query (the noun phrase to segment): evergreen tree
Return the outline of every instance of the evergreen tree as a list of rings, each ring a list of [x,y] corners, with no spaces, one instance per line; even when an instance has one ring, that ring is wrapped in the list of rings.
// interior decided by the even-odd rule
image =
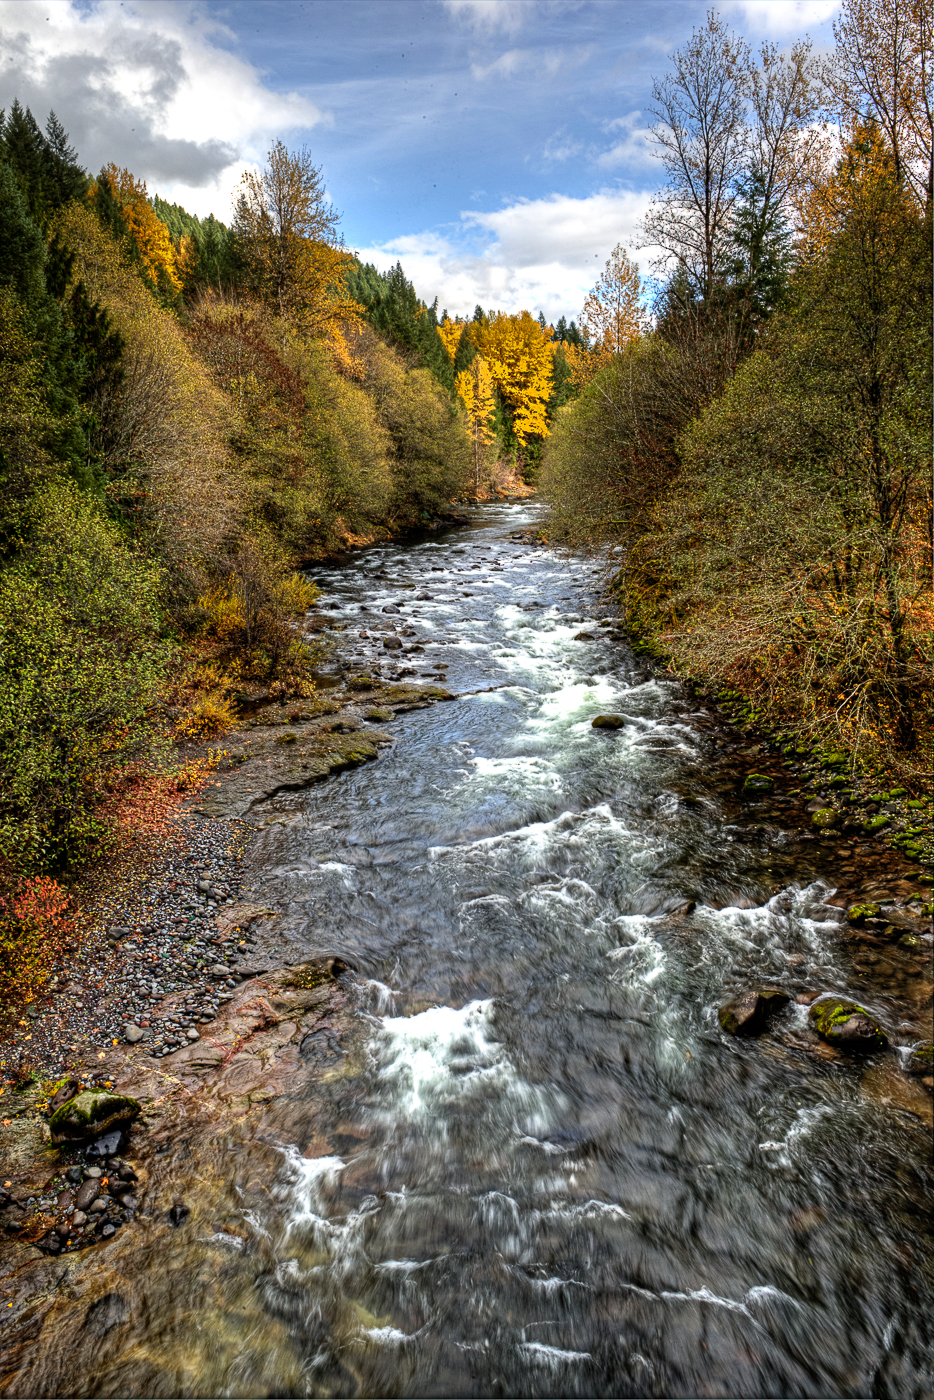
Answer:
[[[768,201],[766,178],[760,170],[754,170],[739,182],[739,196],[735,207],[731,238],[733,253],[731,268],[733,289],[746,304],[754,322],[765,320],[783,303],[787,290],[791,265],[791,234],[778,205]]]

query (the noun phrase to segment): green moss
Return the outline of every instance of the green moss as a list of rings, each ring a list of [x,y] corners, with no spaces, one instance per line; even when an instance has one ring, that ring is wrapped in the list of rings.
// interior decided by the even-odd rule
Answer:
[[[765,774],[752,773],[747,776],[744,782],[744,792],[763,792],[772,790],[774,786],[774,782],[772,778]]]
[[[862,904],[855,904],[848,909],[847,916],[848,922],[855,924],[859,924],[868,918],[876,918],[880,916],[881,912],[881,908],[879,904],[875,903],[866,903]]]
[[[888,825],[890,819],[887,815],[880,813],[863,823],[863,830],[869,833],[873,833]]]
[[[855,1002],[834,999],[815,1003],[810,1007],[809,1016],[814,1028],[821,1037],[832,1043],[836,1042],[847,1043],[841,1036],[841,1031],[855,1013],[867,1019],[873,1028],[870,1044],[854,1044],[852,1048],[871,1048],[882,1049],[888,1044],[888,1038],[875,1019],[865,1008]]]
[[[78,1140],[94,1136],[110,1127],[127,1125],[137,1117],[142,1109],[138,1101],[128,1096],[85,1090],[66,1103],[53,1114],[49,1125],[54,1145],[69,1140]]]
[[[812,818],[812,824],[819,829],[826,829],[832,827],[836,822],[839,815],[835,809],[828,807],[824,807],[813,813]]]
[[[275,743],[284,745],[297,743],[298,735],[293,732],[288,732],[276,737]]]

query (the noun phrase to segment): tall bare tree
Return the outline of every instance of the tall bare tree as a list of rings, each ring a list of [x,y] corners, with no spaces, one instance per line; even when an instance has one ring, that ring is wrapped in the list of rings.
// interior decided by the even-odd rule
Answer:
[[[870,116],[878,123],[891,150],[898,180],[910,188],[922,205],[930,205],[934,188],[934,115],[932,99],[932,0],[844,0],[840,17],[835,23],[836,52],[824,74],[841,116],[848,126]]]
[[[808,38],[795,42],[787,54],[768,41],[760,47],[760,64],[750,63],[747,84],[751,124],[749,160],[752,168],[762,179],[763,219],[767,221],[773,211],[785,212],[801,186],[803,176],[823,136],[818,120],[821,92],[818,64],[812,56],[812,44]]]
[[[313,334],[325,334],[359,310],[347,295],[343,284],[349,257],[338,234],[338,214],[325,198],[321,167],[316,167],[306,146],[292,153],[278,140],[269,151],[265,167],[258,173],[247,171],[241,181],[234,226],[246,264],[257,291],[284,316],[298,323]]]
[[[736,181],[748,160],[749,138],[745,115],[750,50],[743,39],[732,34],[712,9],[704,24],[672,58],[672,71],[653,84],[652,134],[668,178],[666,186],[656,195],[643,225],[647,243],[662,247],[661,267],[674,261],[684,269],[695,292],[706,301],[716,286],[723,269],[725,239],[736,194]]]

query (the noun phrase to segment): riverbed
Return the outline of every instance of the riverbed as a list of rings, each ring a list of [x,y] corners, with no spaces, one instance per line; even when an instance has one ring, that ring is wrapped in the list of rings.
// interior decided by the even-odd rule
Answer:
[[[163,1175],[193,1210],[184,1228],[153,1230],[109,1255],[107,1292],[95,1286],[93,1249],[63,1277],[62,1311],[84,1319],[69,1353],[30,1358],[31,1394],[209,1396],[930,1396],[932,1287],[930,1096],[903,1072],[908,1048],[930,1034],[930,970],[905,956],[874,970],[843,937],[838,844],[803,837],[792,799],[778,789],[758,803],[744,799],[718,717],[631,653],[600,599],[598,568],[518,537],[537,523],[536,503],[481,507],[466,530],[366,551],[350,566],[316,571],[324,612],[342,627],[340,657],[352,674],[444,684],[459,699],[389,720],[395,744],[371,764],[268,800],[252,852],[255,897],[283,911],[276,937],[295,962],[322,948],[349,965],[342,982],[355,1028],[349,1051],[322,1032],[306,1046],[283,1092],[208,1143],[183,1134],[161,1148]],[[857,996],[889,1030],[886,1054],[848,1059],[817,1041],[800,998],[815,990]],[[716,1011],[734,993],[761,983],[782,986],[793,1000],[760,1038],[724,1035]],[[599,713],[623,717],[615,731],[591,727]]]

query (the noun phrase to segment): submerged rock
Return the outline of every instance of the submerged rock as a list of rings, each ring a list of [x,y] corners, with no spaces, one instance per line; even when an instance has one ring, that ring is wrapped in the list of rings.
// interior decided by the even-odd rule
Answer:
[[[128,1127],[141,1111],[140,1105],[134,1098],[95,1091],[84,1091],[59,1108],[53,1115],[50,1121],[51,1138],[53,1145],[96,1138],[110,1130]]]
[[[774,1013],[784,1007],[791,999],[789,994],[778,988],[757,988],[747,991],[719,1009],[718,1016],[721,1027],[728,1033],[738,1035],[755,1035],[764,1030],[768,1021]]]
[[[625,716],[610,714],[596,716],[592,721],[592,728],[619,729],[625,725],[626,721]]]
[[[809,1018],[814,1029],[820,1037],[829,1043],[854,1052],[868,1053],[886,1048],[888,1038],[884,1030],[865,1008],[847,999],[828,997],[814,1002],[809,1011]]]
[[[906,1068],[909,1074],[914,1075],[930,1076],[934,1070],[934,1044],[927,1042],[914,1047],[906,1062]]]
[[[878,918],[882,911],[879,904],[870,902],[861,904],[855,904],[849,907],[847,913],[847,919],[849,923],[858,925],[863,923],[867,919]]]
[[[835,809],[826,806],[820,808],[812,814],[812,824],[819,829],[827,829],[833,827],[837,822],[839,815]]]
[[[755,793],[769,791],[774,788],[774,782],[772,778],[765,774],[752,773],[747,776],[744,782],[743,788],[744,792],[751,793]]]

